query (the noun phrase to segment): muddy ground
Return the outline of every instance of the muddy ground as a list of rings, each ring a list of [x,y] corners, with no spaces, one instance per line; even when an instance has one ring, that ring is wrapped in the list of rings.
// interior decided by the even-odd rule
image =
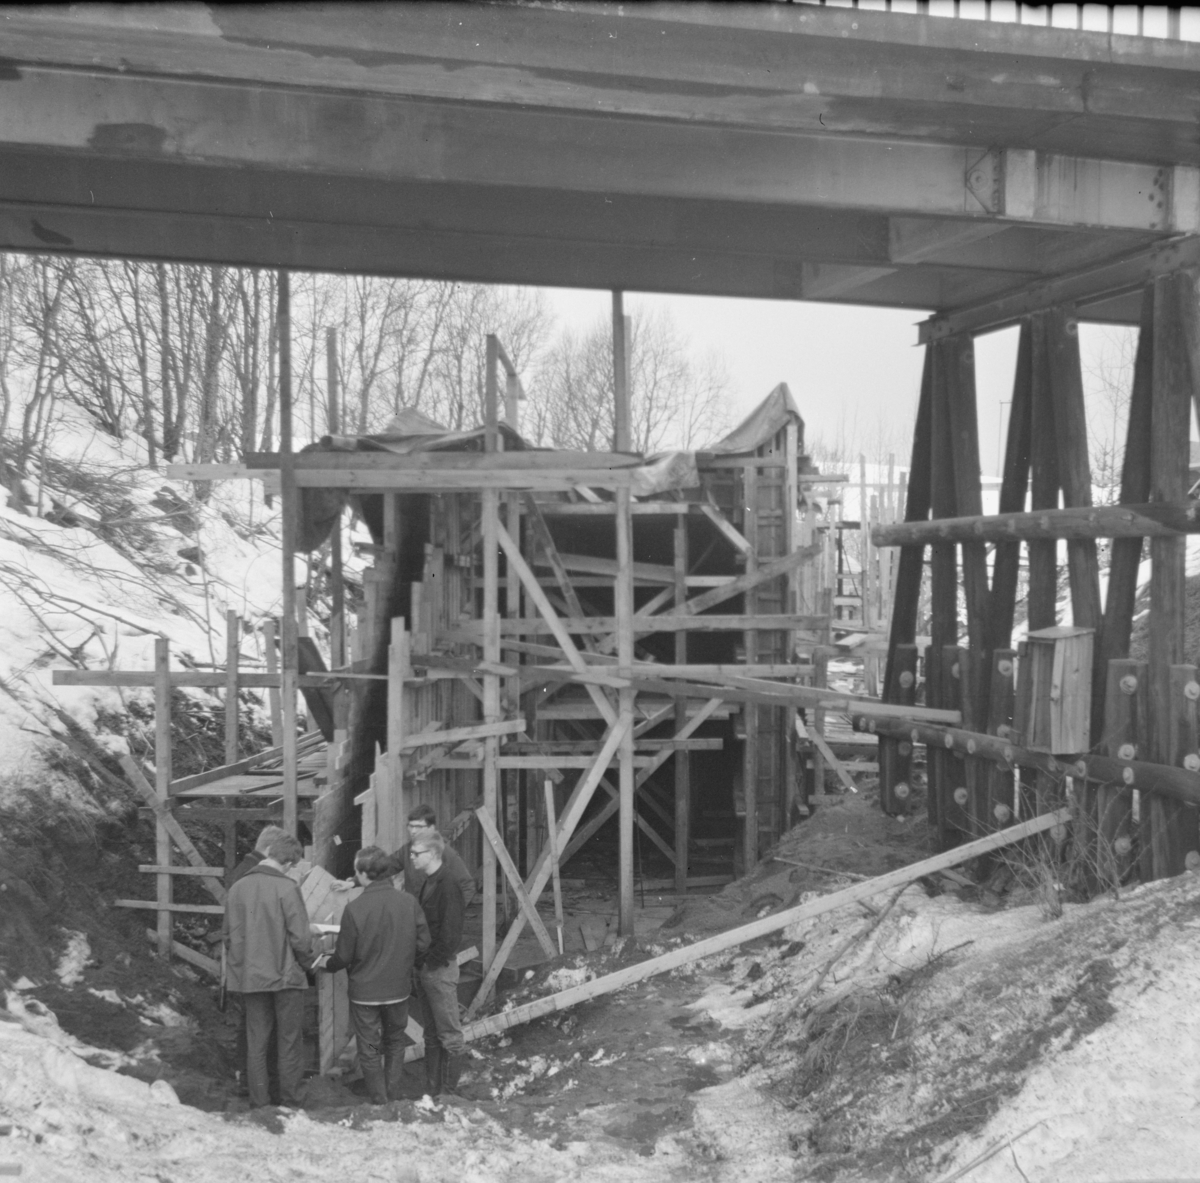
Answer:
[[[1005,896],[944,876],[809,921],[473,1046],[460,1097],[434,1105],[422,1098],[422,1065],[411,1063],[405,1099],[381,1109],[365,1104],[352,1074],[311,1079],[305,1112],[248,1111],[234,1084],[232,1016],[218,1011],[215,986],[185,965],[159,966],[145,937],[146,917],[105,906],[116,895],[130,895],[139,841],[115,823],[89,833],[62,825],[39,830],[5,827],[0,886],[7,895],[0,955],[7,1010],[1,1011],[0,1158],[33,1179],[133,1179],[163,1183],[213,1183],[241,1170],[279,1178],[455,1179],[776,1180],[920,1180],[944,1178],[975,1153],[1055,1058],[1092,1054],[1153,991],[1188,978],[1179,968],[1158,972],[1163,959],[1194,947],[1200,896],[1191,878],[1052,914],[1014,880]],[[889,819],[879,811],[872,778],[859,777],[859,794],[830,795],[747,876],[708,896],[646,895],[636,941],[617,942],[606,924],[614,909],[608,883],[577,868],[567,881],[565,925],[577,943],[565,958],[524,969],[498,1005],[520,1002],[915,861],[928,853],[923,815]],[[1023,1154],[1059,1162],[1047,1179],[1089,1178],[1064,1169],[1056,1142],[1024,1130]],[[1072,1155],[1103,1141],[1104,1125],[1072,1135]],[[992,1156],[971,1169],[1004,1180]],[[1168,1135],[1156,1130],[1153,1145],[1166,1154]],[[1150,1048],[1150,1036],[1120,1038]]]

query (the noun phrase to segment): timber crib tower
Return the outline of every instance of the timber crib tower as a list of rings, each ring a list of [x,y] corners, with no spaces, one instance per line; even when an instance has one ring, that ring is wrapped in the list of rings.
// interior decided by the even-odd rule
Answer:
[[[1098,844],[1121,878],[1136,871],[1144,880],[1178,873],[1197,849],[1197,804],[1200,800],[1196,666],[1184,663],[1186,535],[1200,530],[1188,478],[1192,404],[1198,400],[1197,295],[1195,270],[1172,266],[1169,254],[1141,281],[1141,315],[1118,506],[1094,506],[1078,336],[1079,306],[1112,295],[1101,287],[1018,317],[1008,308],[991,309],[1021,327],[998,514],[982,514],[974,365],[974,334],[998,326],[967,315],[935,317],[922,326],[925,357],[904,523],[875,529],[876,544],[901,546],[884,689],[885,702],[912,702],[916,688],[918,600],[929,551],[931,634],[924,661],[926,703],[962,711],[963,733],[932,736],[895,724],[879,725],[883,808],[900,813],[907,807],[913,742],[928,740],[929,816],[941,849],[1003,823],[1017,810],[1043,812],[1069,790],[1077,799],[1082,840]],[[1143,662],[1129,659],[1138,577],[1146,538],[1150,558],[1148,656]],[[1023,545],[1027,559],[1028,643],[1011,648]],[[1065,543],[1072,628],[1060,627],[1059,544]],[[1072,710],[1077,724],[1051,737],[1046,712]],[[1097,543],[1112,539],[1104,597]],[[1022,768],[1014,797],[1013,766]]]

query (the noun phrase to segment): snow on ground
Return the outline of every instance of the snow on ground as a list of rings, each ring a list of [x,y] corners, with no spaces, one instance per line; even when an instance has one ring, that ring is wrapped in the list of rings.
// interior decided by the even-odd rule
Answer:
[[[14,784],[27,784],[50,703],[58,705],[90,731],[100,712],[122,712],[131,700],[150,696],[147,690],[53,686],[51,669],[83,665],[91,669],[153,670],[155,637],[170,639],[173,669],[188,664],[224,665],[225,611],[233,609],[256,628],[242,637],[243,662],[265,668],[260,622],[280,612],[279,504],[265,506],[260,481],[215,482],[206,504],[196,505],[191,482],[172,481],[143,465],[141,441],[116,441],[66,413],[56,430],[53,461],[46,480],[24,483],[34,512],[22,512],[0,488],[0,690],[0,775]],[[50,778],[56,792],[71,792],[64,778]],[[304,579],[304,558],[297,562],[297,580]]]

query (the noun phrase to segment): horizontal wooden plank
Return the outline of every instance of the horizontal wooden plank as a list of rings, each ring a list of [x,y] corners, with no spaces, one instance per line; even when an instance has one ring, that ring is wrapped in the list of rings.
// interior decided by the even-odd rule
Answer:
[[[138,865],[139,872],[148,873],[221,878],[225,875],[225,869],[216,867],[171,866],[152,864]]]
[[[876,526],[871,531],[872,542],[878,546],[921,545],[945,542],[991,542],[1048,539],[1097,539],[1127,537],[1169,537],[1200,532],[1200,514],[1194,501],[1065,508],[898,523]]]
[[[545,516],[613,516],[616,511],[615,502],[585,503],[543,500],[539,500],[538,505]],[[692,510],[699,510],[701,503],[693,501],[633,501],[630,507],[630,513],[635,516],[679,515],[686,514]]]
[[[154,901],[123,899],[116,899],[112,901],[114,907],[130,909],[164,911],[183,913],[214,915],[224,915],[224,906],[214,905],[200,905],[173,903],[169,904],[160,904]]]
[[[153,687],[155,676],[153,672],[114,670],[110,671],[67,669],[52,670],[52,685],[125,687]],[[225,673],[194,670],[175,670],[170,672],[170,683],[173,688],[194,688],[223,689],[227,684]],[[279,674],[238,672],[238,689],[280,688],[281,682]],[[302,674],[296,681],[300,687],[319,688],[327,685],[327,679]]]
[[[503,452],[424,450],[406,453],[383,451],[317,451],[295,453],[294,463],[297,473],[317,471],[406,472],[487,471],[573,471],[588,470],[588,480],[605,470],[634,468],[642,464],[642,456],[628,453],[592,452],[565,450],[519,450]],[[279,453],[246,453],[245,466],[251,469],[279,468]]]
[[[538,491],[568,491],[580,484],[580,472],[572,469],[552,469],[524,470],[515,468],[493,469],[432,469],[416,471],[307,470],[296,474],[296,487],[396,490],[420,492],[432,490],[468,490],[489,488]],[[586,477],[588,486],[609,489],[630,487],[632,479],[630,469],[588,470]]]
[[[669,614],[633,617],[634,631],[640,635],[658,632],[699,631],[816,631],[825,627],[828,617],[803,614],[705,615]],[[571,634],[602,634],[615,632],[615,617],[561,617],[562,624]],[[499,620],[501,636],[554,635],[543,620],[528,618],[506,619]],[[454,642],[472,642],[482,635],[482,622],[472,622],[436,635]]]

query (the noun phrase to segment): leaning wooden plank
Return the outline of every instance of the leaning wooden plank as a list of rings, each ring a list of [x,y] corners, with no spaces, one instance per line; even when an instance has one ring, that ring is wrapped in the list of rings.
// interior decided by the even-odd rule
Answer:
[[[207,865],[173,814],[159,798],[131,757],[123,754],[119,762],[129,781],[150,807],[156,817],[184,855],[194,867],[203,867]],[[218,881],[202,878],[201,883],[220,904],[224,904],[226,896],[225,889]]]
[[[466,1039],[481,1038],[615,991],[626,986],[735,947],[803,921],[891,890],[933,873],[961,863],[1070,821],[1070,810],[1064,809],[1035,818],[911,865],[783,911],[604,976],[587,983],[463,1026]]]
[[[832,767],[842,784],[852,793],[857,793],[858,790],[848,772],[829,747],[824,738],[815,727],[809,731],[800,717],[795,716],[795,725],[798,735],[802,740],[811,741],[822,754],[827,764]]]
[[[400,751],[405,752],[412,751],[420,747],[448,745],[491,736],[499,736],[524,733],[526,726],[525,719],[521,719],[477,724],[455,728],[429,730],[411,735],[405,738],[399,746]]]
[[[708,504],[700,504],[700,510],[732,544],[740,552],[747,555],[751,554],[753,549],[749,542],[728,520],[716,506]]]
[[[727,677],[700,682],[668,680],[669,665],[647,667],[654,670],[654,676],[637,673],[632,678],[640,688],[653,690],[675,697],[718,697],[731,702],[759,702],[771,705],[792,705],[859,715],[875,719],[905,720],[915,718],[932,723],[953,725],[961,722],[961,711],[936,708],[923,708],[884,703],[871,699],[834,694],[824,689],[793,684]]]
[[[220,964],[217,960],[209,958],[185,945],[177,941],[172,941],[172,954],[200,969],[207,973],[215,979],[219,979],[221,973]],[[157,934],[155,930],[145,929],[146,935],[153,942],[157,942]]]
[[[818,546],[799,549],[740,577],[721,587],[715,588],[678,606],[674,613],[682,615],[694,615],[775,578],[789,573],[820,550]]]
[[[566,847],[604,772],[618,749],[628,727],[618,720],[610,729],[604,747],[597,754],[591,767],[578,781],[560,818],[554,848],[560,851]],[[479,990],[467,1010],[468,1017],[477,1011],[493,988],[524,927],[523,913],[518,912],[488,968]],[[535,905],[551,874],[550,847],[548,843],[539,855],[532,874],[526,885],[527,894]]]
[[[482,807],[476,813],[484,834],[508,880],[520,908],[533,930],[547,957],[555,956],[555,948],[535,906],[528,896],[518,871],[493,821]]]

